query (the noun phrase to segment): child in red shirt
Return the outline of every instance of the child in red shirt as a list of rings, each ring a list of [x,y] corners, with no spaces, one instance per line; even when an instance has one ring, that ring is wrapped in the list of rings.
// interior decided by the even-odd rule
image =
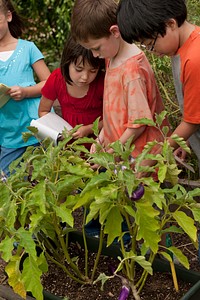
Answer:
[[[54,102],[57,98],[61,107],[62,117],[73,127],[80,124],[84,124],[73,134],[73,138],[79,138],[89,136],[93,133],[92,130],[93,122],[99,117],[102,119],[103,94],[104,84],[104,73],[102,70],[104,66],[104,59],[94,58],[91,51],[87,50],[75,42],[71,36],[69,36],[64,48],[62,55],[60,67],[53,71],[42,90],[42,96],[39,108],[39,116],[41,117],[50,112]],[[100,129],[102,125],[102,120],[99,123]]]

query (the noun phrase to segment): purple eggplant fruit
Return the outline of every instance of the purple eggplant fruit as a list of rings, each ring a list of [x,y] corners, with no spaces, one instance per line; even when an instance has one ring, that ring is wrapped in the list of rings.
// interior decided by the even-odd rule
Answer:
[[[118,300],[127,300],[130,292],[130,290],[127,286],[123,285],[119,296]]]
[[[132,201],[136,201],[140,199],[141,199],[144,194],[144,186],[141,184],[139,184],[137,188],[132,192],[131,196],[130,197],[128,193],[126,190],[127,195]]]
[[[133,191],[131,196],[131,200],[139,200],[144,194],[144,186],[141,184],[139,184],[137,188]]]

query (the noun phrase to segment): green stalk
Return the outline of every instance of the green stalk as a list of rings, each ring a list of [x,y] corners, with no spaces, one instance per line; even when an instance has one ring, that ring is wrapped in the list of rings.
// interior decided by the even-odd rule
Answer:
[[[85,227],[84,227],[86,219],[86,209],[84,209],[84,216],[83,220],[84,220],[82,227],[83,237],[84,245],[85,261],[85,276],[88,277],[88,250],[86,236],[85,231]]]
[[[138,292],[139,293],[140,293],[144,286],[148,275],[148,272],[145,270],[144,270],[141,277],[135,286],[138,287],[139,285]],[[149,259],[149,263],[150,261],[152,265],[153,262],[155,257],[155,254],[151,253]]]
[[[130,281],[131,278],[130,269],[128,260],[126,258],[124,262],[125,263],[126,273],[127,276]],[[123,237],[120,242],[121,247],[121,251],[124,258],[125,256],[125,250],[123,241]]]
[[[130,285],[132,292],[133,295],[135,300],[140,300],[141,299],[139,295],[139,292],[137,290],[135,285],[131,282]]]
[[[42,236],[42,238],[45,244],[44,243],[44,247],[42,244],[40,240],[38,242],[40,246],[40,247],[44,249],[45,247],[45,252],[46,254],[46,249],[51,249],[49,250],[53,253],[52,255],[57,259],[55,260],[60,261],[60,255],[55,250],[52,246],[52,245],[46,237]]]
[[[76,265],[76,264],[72,263],[74,262],[72,261],[68,251],[65,244],[65,241],[62,235],[60,234],[59,229],[56,222],[54,222],[55,226],[55,230],[56,232],[60,243],[66,259],[67,261],[67,262],[77,275],[81,280],[82,278],[83,280],[84,276],[80,271]]]
[[[64,265],[60,263],[47,253],[46,254],[47,258],[60,267],[71,279],[81,284],[85,284],[86,283],[85,281],[80,279],[76,277],[71,273],[70,272],[65,266],[66,265]]]
[[[135,225],[135,226],[132,237],[132,241],[131,250],[134,252],[132,253],[136,253],[136,239],[137,225]],[[131,276],[131,280],[134,281],[135,273],[135,261],[133,260],[131,260],[130,267]]]
[[[101,251],[102,253],[103,241],[103,236],[104,236],[103,232],[103,228],[101,228],[100,232],[99,245],[98,250],[94,264],[94,265],[91,278],[91,279],[93,283],[94,279],[95,273],[100,259]]]

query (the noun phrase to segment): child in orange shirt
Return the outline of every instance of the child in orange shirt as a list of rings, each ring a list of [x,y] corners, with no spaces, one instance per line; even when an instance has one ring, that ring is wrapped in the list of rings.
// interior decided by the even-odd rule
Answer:
[[[140,42],[142,47],[152,51],[155,55],[162,56],[166,55],[171,57],[174,82],[178,101],[183,117],[180,123],[172,134],[177,134],[185,140],[189,142],[197,157],[199,166],[200,166],[200,107],[199,103],[200,93],[200,57],[199,53],[200,49],[200,27],[193,24],[187,21],[187,12],[186,1],[182,0],[152,0],[148,1],[148,8],[145,0],[121,0],[118,9],[118,22],[120,31],[124,40],[131,44],[132,42],[136,41]],[[169,138],[170,145],[175,149],[175,153],[182,159],[185,159],[186,152],[178,146],[175,141]]]

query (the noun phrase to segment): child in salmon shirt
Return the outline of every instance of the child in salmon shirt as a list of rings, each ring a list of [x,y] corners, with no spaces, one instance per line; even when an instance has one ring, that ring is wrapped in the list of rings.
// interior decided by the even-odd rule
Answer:
[[[131,136],[135,145],[132,155],[134,157],[141,153],[147,142],[156,140],[159,142],[163,140],[162,134],[154,127],[141,124],[134,124],[135,119],[147,118],[155,121],[155,115],[164,110],[164,106],[156,82],[152,69],[144,53],[134,44],[129,44],[122,39],[117,23],[116,15],[117,7],[117,3],[112,0],[76,0],[73,9],[71,21],[71,29],[73,36],[77,42],[87,49],[90,49],[95,57],[106,58],[106,72],[104,84],[103,115],[103,127],[100,133],[99,138],[100,143],[104,145],[107,152],[112,153],[113,150],[109,147],[110,143],[120,140],[124,145]],[[95,151],[94,143],[91,148],[91,152]],[[169,124],[165,120],[163,125]]]

